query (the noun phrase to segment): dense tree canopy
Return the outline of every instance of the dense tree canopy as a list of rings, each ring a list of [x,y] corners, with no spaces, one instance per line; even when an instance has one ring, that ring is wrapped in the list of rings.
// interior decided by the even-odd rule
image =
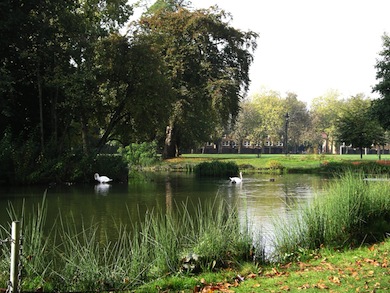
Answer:
[[[0,160],[10,176],[27,177],[29,171],[50,173],[53,167],[58,172],[70,165],[69,159],[65,165],[57,162],[63,156],[73,156],[81,151],[86,155],[96,154],[110,141],[116,140],[123,144],[143,140],[154,140],[158,134],[163,135],[168,116],[171,99],[171,84],[165,73],[164,64],[149,39],[138,36],[123,37],[118,32],[124,26],[133,10],[125,0],[106,1],[102,0],[71,1],[7,1],[1,4],[0,75],[0,123],[1,145],[10,145],[6,152],[0,154]]]
[[[363,148],[369,148],[373,145],[380,145],[384,143],[384,131],[377,120],[371,118],[370,100],[365,98],[361,95],[356,96],[351,98],[346,102],[342,108],[336,123],[336,132],[339,142],[349,145],[350,143],[354,147],[359,148],[361,157],[363,154]]]
[[[175,94],[175,100],[172,104],[170,117],[165,144],[164,157],[172,157],[177,155],[181,146],[188,147],[208,140],[216,127],[226,124],[238,115],[240,98],[249,87],[249,67],[252,61],[250,50],[256,47],[256,34],[252,32],[243,32],[230,26],[228,22],[229,15],[215,7],[207,10],[198,10],[192,11],[184,7],[183,1],[158,1],[151,11],[144,15],[141,20],[139,33],[149,35],[155,42],[168,69],[167,74],[172,84]]]

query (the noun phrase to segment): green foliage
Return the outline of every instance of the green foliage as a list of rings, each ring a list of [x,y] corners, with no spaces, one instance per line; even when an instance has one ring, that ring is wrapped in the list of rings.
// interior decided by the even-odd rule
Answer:
[[[194,167],[194,173],[198,176],[220,177],[225,177],[230,176],[237,175],[239,171],[239,169],[236,163],[232,162],[222,162],[220,161],[214,160],[210,162],[203,162],[199,164]]]
[[[146,167],[155,164],[159,159],[157,151],[157,144],[155,141],[150,143],[145,142],[138,144],[134,143],[119,150],[119,152],[123,157],[126,162],[130,168]]]
[[[79,152],[63,153],[53,158],[41,156],[37,158],[37,153],[39,153],[39,148],[32,140],[27,142],[24,147],[13,151],[12,155],[8,161],[10,168],[5,174],[15,174],[12,178],[8,178],[8,182],[14,184],[30,184],[55,182],[59,183],[64,182],[92,182],[94,173],[107,174],[116,181],[127,182],[127,167],[121,156],[115,155],[96,155],[98,156],[87,155],[83,152]]]
[[[170,130],[167,134],[167,145],[163,154],[164,158],[170,158],[176,156],[176,151],[182,147],[191,148],[207,140],[217,127],[224,127],[231,117],[236,117],[239,111],[240,94],[249,88],[249,68],[253,60],[251,50],[255,50],[257,34],[253,32],[244,32],[231,27],[229,23],[228,15],[216,7],[199,10],[190,10],[184,7],[184,1],[158,1],[151,11],[143,16],[139,23],[141,32],[145,33],[150,39],[155,41],[154,47],[162,54],[165,65],[167,75],[172,82],[174,97],[170,113]]]
[[[269,160],[266,165],[266,167],[270,169],[272,171],[282,171],[284,168],[283,164],[280,162],[276,160]]]
[[[95,159],[83,157],[77,153],[82,150],[88,157],[101,150],[109,140],[120,140],[125,144],[137,140],[148,140],[163,135],[169,114],[171,85],[168,79],[159,54],[151,45],[151,41],[142,34],[130,37],[119,34],[119,30],[124,26],[132,12],[132,8],[126,0],[105,1],[55,1],[31,2],[26,5],[19,2],[6,2],[1,8],[8,12],[0,19],[1,35],[0,47],[2,53],[0,57],[1,71],[0,91],[2,103],[0,117],[0,139],[2,140],[0,158],[2,180],[14,183],[34,183],[51,181],[52,179],[71,181],[89,177],[83,169],[74,170],[73,155],[89,170],[88,162]],[[68,173],[68,162],[72,165],[74,172]],[[16,25],[19,23],[29,24],[24,28]],[[14,134],[3,140],[6,134]],[[6,146],[12,146],[12,154]]]
[[[384,131],[377,120],[372,117],[370,106],[370,100],[360,95],[355,96],[357,97],[352,97],[347,101],[340,114],[336,124],[336,134],[340,143],[350,144],[354,147],[358,147],[362,153],[364,147],[370,147],[374,144],[384,145]]]

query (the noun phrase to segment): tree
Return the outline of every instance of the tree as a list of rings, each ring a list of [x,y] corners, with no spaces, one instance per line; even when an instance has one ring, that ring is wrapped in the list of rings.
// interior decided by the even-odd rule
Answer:
[[[238,152],[241,153],[242,144],[244,139],[248,139],[259,144],[260,146],[264,135],[261,131],[262,120],[260,114],[253,106],[252,102],[246,100],[241,102],[240,109],[233,131],[233,137],[238,143]]]
[[[20,139],[24,140],[39,129],[39,137],[41,154],[45,154],[46,144],[51,143],[51,150],[61,151],[66,139],[70,149],[78,148],[80,133],[81,133],[83,148],[87,150],[89,131],[91,117],[96,113],[97,93],[96,77],[94,73],[95,50],[97,42],[118,31],[127,20],[132,10],[125,0],[104,1],[88,0],[84,1],[55,0],[51,1],[5,1],[1,9],[7,11],[0,20],[2,38],[0,42],[1,58],[1,72],[6,74],[5,83],[0,85],[1,101],[7,110],[1,113],[1,126],[10,127],[12,132],[20,134]]]
[[[359,148],[361,159],[363,155],[363,148],[371,147],[374,144],[382,144],[384,139],[384,130],[380,125],[378,120],[371,118],[370,100],[365,98],[364,96],[360,94],[350,98],[343,107],[336,124],[336,134],[339,142],[344,142],[353,146]]]
[[[139,33],[149,35],[154,41],[168,69],[167,74],[171,82],[175,95],[175,101],[171,104],[169,124],[166,129],[166,136],[163,157],[168,158],[177,156],[181,147],[189,147],[200,142],[207,141],[216,128],[236,119],[239,109],[240,97],[247,91],[250,81],[248,73],[253,57],[250,53],[249,49],[255,49],[257,33],[249,32],[243,32],[234,28],[229,25],[229,15],[215,7],[192,11],[186,8],[184,1],[160,0],[153,10],[145,14],[140,21]]]
[[[69,164],[61,164],[57,162],[69,156],[75,158],[79,155],[86,159],[100,151],[107,142],[114,140],[127,144],[144,140],[153,140],[163,135],[170,111],[172,87],[160,55],[151,39],[140,36],[123,37],[118,33],[127,21],[132,12],[127,0],[89,0],[81,1],[61,0],[22,1],[3,1],[0,5],[0,75],[0,137],[12,142],[14,169],[23,164],[23,176],[29,176],[25,170],[30,169],[36,177],[46,171],[52,177],[51,166],[56,172],[61,165],[65,170]]]
[[[332,90],[317,98],[313,99],[311,107],[310,115],[312,120],[312,124],[315,131],[319,135],[324,134],[326,142],[325,143],[325,149],[322,149],[323,152],[328,152],[332,153],[334,149],[336,121],[339,115],[338,115],[343,104],[343,100],[340,99],[340,94],[336,91]],[[322,141],[322,137],[318,135],[316,144],[321,145]]]
[[[381,96],[381,98],[373,101],[373,110],[379,121],[384,129],[389,130],[390,128],[390,38],[386,33],[382,36],[383,44],[383,49],[379,54],[381,58],[377,60],[376,67],[376,79],[378,80],[378,84],[374,86],[373,91],[378,92]]]
[[[285,112],[289,114],[288,133],[288,138],[289,142],[293,147],[294,152],[297,152],[299,147],[304,144],[304,136],[307,131],[310,125],[310,117],[305,103],[297,99],[297,95],[293,93],[287,93],[287,97],[284,101],[285,107]]]
[[[169,81],[164,74],[165,69],[158,54],[154,51],[147,38],[133,38],[130,43],[124,36],[114,35],[99,44],[97,48],[97,53],[98,64],[102,64],[98,74],[99,91],[102,96],[100,100],[105,101],[100,112],[105,113],[99,123],[103,132],[98,143],[98,148],[103,147],[108,140],[120,140],[124,146],[134,142],[155,140],[157,133],[162,134],[165,124],[168,120],[169,106],[172,100],[171,87]]]
[[[272,91],[264,90],[259,93],[252,96],[252,100],[254,109],[259,113],[262,122],[256,130],[256,133],[262,138],[263,142],[266,138],[272,142],[282,141],[284,133],[284,127],[283,127],[285,120],[286,110],[283,104],[283,101],[278,92]]]
[[[52,130],[50,125],[52,121],[54,99],[61,95],[60,90],[53,83],[53,77],[58,69],[69,64],[68,37],[67,31],[71,31],[68,26],[72,22],[68,12],[75,10],[76,4],[72,1],[7,1],[2,4],[2,11],[6,12],[1,18],[1,33],[2,37],[0,43],[1,72],[5,74],[1,79],[7,81],[1,87],[1,103],[7,111],[2,113],[1,125],[11,128],[12,132],[18,133],[21,139],[25,139],[38,129],[41,153],[45,151],[45,143],[50,140]]]

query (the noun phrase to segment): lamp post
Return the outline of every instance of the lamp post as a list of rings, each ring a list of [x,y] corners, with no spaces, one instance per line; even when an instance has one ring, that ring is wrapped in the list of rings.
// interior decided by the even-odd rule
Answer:
[[[285,153],[287,156],[288,152],[288,126],[289,120],[290,116],[289,118],[289,114],[288,111],[285,115],[285,144],[284,142],[285,148]]]

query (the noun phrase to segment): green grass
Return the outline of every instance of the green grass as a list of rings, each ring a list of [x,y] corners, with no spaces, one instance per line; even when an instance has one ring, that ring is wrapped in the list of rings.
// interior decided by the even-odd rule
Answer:
[[[307,261],[293,262],[282,264],[271,264],[260,266],[247,263],[236,270],[226,270],[215,273],[205,273],[195,276],[170,276],[137,288],[133,293],[160,292],[172,293],[177,292],[232,292],[241,293],[264,292],[388,292],[390,288],[389,278],[390,238],[385,241],[371,246],[364,246],[351,250],[336,251],[323,248],[319,250]]]
[[[286,170],[307,171],[314,170],[318,171],[321,166],[325,166],[330,163],[341,163],[364,162],[373,162],[378,160],[378,155],[367,155],[363,156],[363,160],[360,159],[360,155],[300,155],[302,154],[292,155],[262,154],[259,158],[254,154],[184,154],[180,157],[166,160],[161,163],[160,168],[166,169],[183,170],[189,170],[194,166],[203,162],[212,161],[233,162],[237,164],[241,170],[245,170],[245,172],[257,172],[269,169],[269,165],[276,161],[280,163]],[[390,155],[382,155],[381,160],[386,161],[384,160],[390,161]]]

